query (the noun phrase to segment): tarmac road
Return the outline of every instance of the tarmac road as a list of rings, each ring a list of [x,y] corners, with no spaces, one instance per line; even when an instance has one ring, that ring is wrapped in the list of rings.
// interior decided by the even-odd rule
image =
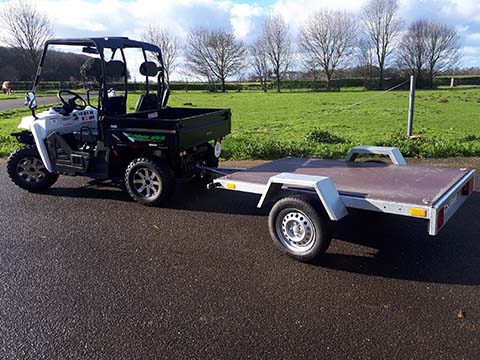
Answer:
[[[147,208],[134,203],[122,192],[114,188],[91,186],[83,178],[62,178],[47,194],[30,194],[13,186],[5,175],[5,163],[0,162],[0,359],[303,359],[478,359],[480,332],[480,193],[475,193],[437,238],[428,237],[425,223],[365,214],[350,217],[336,226],[336,239],[320,263],[308,266],[279,254],[269,238],[266,213],[255,208],[257,197],[219,191],[209,192],[198,186],[181,186],[166,208]],[[458,310],[465,312],[465,317],[457,318]]]
[[[23,99],[5,99],[0,101],[0,111],[4,110],[8,110],[20,108],[24,108],[24,104],[25,100]],[[59,103],[59,99],[55,96],[50,96],[48,97],[38,97],[37,100],[37,104],[40,105],[46,105],[54,103]]]

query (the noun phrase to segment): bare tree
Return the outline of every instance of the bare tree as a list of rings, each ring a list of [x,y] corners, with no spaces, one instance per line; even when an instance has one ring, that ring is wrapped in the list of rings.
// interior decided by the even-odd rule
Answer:
[[[425,77],[430,87],[433,87],[433,79],[438,73],[456,65],[459,59],[459,44],[460,38],[456,31],[446,25],[422,20],[418,20],[410,25],[400,42],[398,60],[401,67],[408,69],[409,73],[416,76],[421,82]]]
[[[273,72],[276,78],[276,82],[277,92],[280,92],[280,84],[281,80],[287,71],[292,61],[292,47],[289,28],[284,19],[280,15],[272,13],[266,17],[263,27],[262,38],[269,61],[273,69]]]
[[[446,69],[455,67],[458,63],[460,56],[459,50],[460,44],[460,38],[456,30],[444,24],[430,22],[428,25],[426,32],[426,55],[427,75],[430,87],[433,88],[433,80],[435,76]]]
[[[189,33],[185,50],[185,58],[187,66],[194,72],[209,79],[218,79],[221,83],[221,90],[225,93],[225,85],[226,79],[240,72],[243,67],[247,51],[243,42],[235,38],[234,34],[219,30],[210,30],[198,28],[193,30]]]
[[[409,73],[416,76],[419,80],[422,76],[422,71],[424,68],[426,61],[426,51],[425,34],[428,23],[423,20],[418,20],[411,24],[402,37],[399,46],[397,60],[399,67],[408,69]]]
[[[363,77],[371,80],[374,76],[374,59],[375,55],[374,51],[371,47],[369,41],[363,38],[358,42],[358,64],[360,67]]]
[[[370,0],[363,8],[361,13],[362,17],[362,21],[366,35],[367,44],[373,49],[379,70],[380,82],[380,86],[383,86],[385,66],[394,49],[393,48],[394,43],[398,36],[401,29],[402,23],[399,13],[399,6],[397,0]]]
[[[338,68],[344,64],[350,57],[354,50],[357,33],[357,25],[355,21],[355,17],[349,13],[341,11],[320,10],[309,17],[305,23],[300,34],[300,46],[304,56],[311,63],[317,64],[323,71],[327,79],[327,88],[331,87],[331,80]]]
[[[180,41],[178,37],[174,35],[165,28],[160,27],[155,25],[148,25],[145,29],[142,35],[143,40],[152,43],[156,45],[160,48],[162,53],[167,84],[170,82],[170,75],[175,69],[180,46]]]
[[[267,92],[267,84],[269,73],[268,60],[268,56],[266,50],[265,43],[263,38],[258,38],[249,48],[250,55],[251,61],[251,65],[253,69],[255,75],[260,81],[263,92]]]
[[[3,40],[7,44],[17,50],[25,64],[27,70],[32,78],[35,74],[37,65],[39,61],[42,47],[46,40],[53,36],[53,28],[49,19],[46,15],[38,11],[33,2],[22,0],[14,0],[7,3],[1,14],[1,19],[4,31]]]

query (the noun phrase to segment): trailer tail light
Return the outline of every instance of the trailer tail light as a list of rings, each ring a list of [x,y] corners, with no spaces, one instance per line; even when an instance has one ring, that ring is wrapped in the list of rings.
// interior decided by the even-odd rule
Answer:
[[[411,216],[422,217],[427,217],[427,210],[419,208],[411,208],[410,210],[410,214]]]
[[[462,189],[462,195],[466,195],[464,196],[470,195],[473,191],[474,180],[472,178]]]
[[[437,230],[439,230],[443,227],[445,218],[444,208],[443,208],[439,210],[437,220]]]

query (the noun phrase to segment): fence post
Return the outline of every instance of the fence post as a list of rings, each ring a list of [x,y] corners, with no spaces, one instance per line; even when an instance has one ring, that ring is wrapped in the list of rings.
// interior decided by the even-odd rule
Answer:
[[[408,119],[407,136],[411,138],[413,129],[414,109],[415,96],[416,80],[415,75],[412,75],[410,79],[410,88],[409,109]]]

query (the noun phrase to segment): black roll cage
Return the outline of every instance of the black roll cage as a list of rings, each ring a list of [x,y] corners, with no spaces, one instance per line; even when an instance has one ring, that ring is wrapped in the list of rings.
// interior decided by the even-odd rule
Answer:
[[[160,66],[157,78],[157,108],[160,109],[164,106],[164,97],[166,90],[163,58],[159,46],[144,42],[132,40],[126,37],[105,37],[103,38],[88,38],[66,39],[53,39],[46,41],[37,70],[32,90],[35,93],[39,83],[49,45],[60,45],[73,46],[94,47],[100,57],[101,61],[102,73],[98,98],[99,121],[101,121],[106,112],[105,106],[107,106],[105,100],[108,96],[108,91],[106,79],[105,63],[106,63],[104,52],[105,49],[112,49],[112,59],[118,49],[123,59],[124,67],[125,101],[127,99],[128,91],[128,77],[127,64],[124,52],[125,48],[134,48],[141,49],[145,62],[148,62],[147,51],[157,54],[157,58],[159,62]],[[145,92],[148,96],[149,90],[149,78],[148,73],[145,77]]]

